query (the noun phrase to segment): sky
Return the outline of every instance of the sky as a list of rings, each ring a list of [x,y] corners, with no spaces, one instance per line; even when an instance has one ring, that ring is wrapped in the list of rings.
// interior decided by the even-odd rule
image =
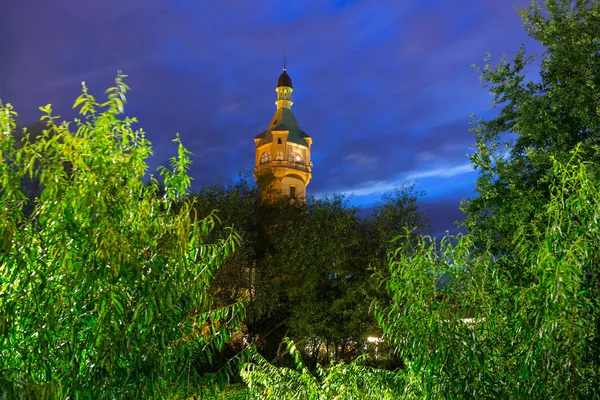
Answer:
[[[84,80],[92,93],[102,100],[104,90],[112,85],[118,68],[128,75],[129,94],[126,115],[136,117],[155,148],[150,164],[152,171],[175,154],[173,139],[178,132],[185,146],[194,154],[191,172],[194,190],[222,179],[235,179],[241,170],[254,168],[254,137],[266,129],[275,110],[275,86],[282,69],[283,53],[287,52],[287,70],[293,81],[293,111],[302,129],[313,138],[311,157],[314,164],[308,193],[318,196],[334,193],[352,194],[351,204],[370,208],[384,194],[405,183],[414,183],[416,190],[426,192],[421,200],[434,232],[455,231],[454,222],[465,217],[458,209],[460,199],[474,197],[476,175],[466,154],[473,153],[474,135],[468,130],[471,112],[484,119],[494,115],[488,91],[482,87],[473,64],[482,65],[487,51],[496,65],[504,52],[511,58],[523,42],[535,53],[541,50],[528,40],[516,8],[526,6],[530,0],[218,0],[21,0],[4,3],[0,24],[0,99],[13,104],[23,126],[40,118],[39,106],[51,103],[56,113],[66,119],[76,116],[71,108]]]

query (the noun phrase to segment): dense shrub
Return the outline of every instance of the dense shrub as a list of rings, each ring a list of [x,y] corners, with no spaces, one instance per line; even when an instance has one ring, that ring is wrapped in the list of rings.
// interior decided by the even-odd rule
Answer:
[[[393,301],[389,308],[379,310],[378,317],[386,336],[395,346],[408,365],[407,380],[415,382],[415,387],[429,398],[598,398],[600,394],[600,263],[600,183],[597,177],[588,174],[589,164],[581,162],[578,147],[569,163],[555,163],[554,171],[556,182],[551,189],[551,201],[536,217],[550,221],[544,234],[532,240],[530,235],[522,235],[529,228],[523,225],[514,234],[517,245],[513,252],[493,257],[485,252],[478,251],[476,256],[470,235],[458,237],[455,245],[444,240],[438,248],[433,241],[423,238],[405,242],[390,261],[391,278],[385,283]],[[520,270],[519,279],[514,279],[514,270]],[[407,388],[407,396],[413,393],[415,388]]]
[[[193,357],[210,358],[211,349],[222,344],[237,326],[240,309],[237,305],[213,310],[206,289],[214,271],[233,250],[237,239],[234,234],[216,242],[207,242],[206,238],[216,221],[214,213],[203,219],[191,212],[193,204],[185,198],[191,181],[186,172],[190,163],[187,150],[179,143],[178,155],[171,160],[171,169],[162,168],[160,172],[164,179],[164,195],[159,195],[157,180],[143,181],[147,171],[146,158],[153,152],[143,130],[133,130],[134,118],[121,118],[127,87],[119,74],[115,87],[108,89],[108,101],[100,105],[85,88],[75,103],[84,118],[58,124],[49,105],[41,108],[47,128],[34,142],[25,137],[22,145],[15,142],[15,114],[10,105],[0,107],[0,390],[5,398],[120,398],[151,397],[178,386],[195,382],[199,378],[192,367]],[[26,173],[43,188],[30,215],[23,215],[23,206],[29,201],[19,187]]]
[[[305,367],[300,356],[293,343],[288,342],[288,349],[295,359],[295,368],[277,367],[270,364],[261,356],[254,352],[250,352],[251,360],[245,364],[241,372],[241,376],[248,386],[248,395],[253,399],[277,400],[296,399],[319,400],[341,400],[352,399],[375,400],[387,400],[398,399],[404,387],[404,382],[395,372],[380,370],[363,365],[364,357],[360,357],[350,363],[334,362],[325,368],[318,364],[312,371]]]

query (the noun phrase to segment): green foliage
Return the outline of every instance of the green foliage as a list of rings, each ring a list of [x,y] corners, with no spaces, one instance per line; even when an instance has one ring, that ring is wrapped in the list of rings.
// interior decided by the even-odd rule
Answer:
[[[41,108],[47,127],[33,142],[27,136],[19,146],[15,140],[14,112],[10,105],[0,108],[0,184],[0,389],[7,397],[48,398],[126,398],[159,396],[198,381],[199,377],[191,366],[195,358],[210,359],[212,350],[223,345],[239,325],[242,309],[237,303],[223,308],[214,308],[208,294],[208,285],[214,272],[234,250],[238,237],[232,232],[217,241],[209,241],[208,237],[217,220],[215,213],[199,219],[193,211],[193,202],[186,198],[190,182],[188,152],[177,137],[178,155],[171,159],[171,167],[160,169],[165,185],[165,196],[158,196],[159,185],[152,176],[149,183],[142,182],[147,170],[146,158],[153,152],[143,130],[133,130],[134,118],[120,118],[127,88],[120,73],[106,103],[98,104],[85,87],[75,103],[84,118],[58,124],[49,104]],[[24,215],[23,207],[29,201],[19,186],[26,175],[42,187],[30,216]]]
[[[209,393],[204,394],[204,397],[200,397],[203,399],[210,400],[248,400],[247,387],[243,384],[232,384],[228,385],[222,389],[220,389],[213,394]]]
[[[336,195],[317,200],[312,198],[307,199],[306,212],[298,218],[279,223],[273,234],[273,251],[267,256],[267,262],[274,266],[275,278],[271,287],[284,295],[281,301],[289,310],[286,325],[289,329],[288,334],[297,344],[308,361],[312,364],[319,360],[326,364],[330,358],[334,360],[349,360],[364,352],[367,336],[378,335],[379,330],[369,309],[371,300],[379,296],[377,282],[370,276],[384,261],[392,239],[402,227],[407,225],[421,229],[427,226],[426,220],[418,211],[417,196],[411,187],[401,187],[392,194],[385,195],[370,217],[361,220],[359,210],[349,205],[347,198]]]
[[[214,283],[211,287],[211,295],[221,304],[225,305],[235,303],[240,299],[249,300],[249,291],[252,284],[252,267],[261,253],[265,253],[262,248],[264,231],[261,221],[262,211],[257,187],[248,171],[242,171],[239,175],[238,180],[226,183],[221,181],[215,184],[202,187],[200,191],[193,194],[195,211],[202,216],[208,215],[214,210],[218,210],[222,227],[233,226],[240,239],[239,246],[234,254],[226,260],[216,273],[214,279]],[[215,229],[210,235],[215,240],[226,237],[228,233],[227,229]]]
[[[364,239],[360,220],[357,215],[358,210],[348,206],[347,200],[341,196],[316,200],[312,198],[307,199],[306,212],[297,219],[289,219],[285,222],[279,223],[273,234],[274,251],[269,254],[266,260],[272,267],[273,280],[272,285],[275,291],[282,294],[282,301],[289,310],[286,326],[290,329],[288,335],[317,358],[319,348],[328,347],[334,359],[345,359],[357,354],[363,346],[369,329],[375,325],[373,318],[369,314],[369,301],[365,301],[370,282],[366,249],[362,246]]]
[[[418,233],[422,233],[429,228],[429,222],[425,216],[420,210],[420,205],[417,199],[425,194],[421,191],[415,191],[415,184],[411,185],[404,185],[395,189],[393,192],[384,194],[379,202],[374,209],[368,220],[368,224],[372,230],[370,234],[371,238],[376,242],[373,244],[379,251],[375,254],[376,258],[385,260],[388,252],[394,250],[395,244],[391,242],[398,234],[407,228],[412,231],[418,231]]]
[[[292,342],[288,342],[288,348],[295,358],[296,364],[296,369],[273,366],[257,353],[253,353],[251,362],[244,364],[241,374],[244,381],[248,386],[248,393],[251,399],[278,400],[293,399],[322,400],[363,399],[383,400],[390,399],[397,399],[401,393],[404,383],[394,372],[379,370],[362,365],[363,358],[359,358],[348,364],[342,362],[332,363],[328,368],[324,368],[317,364],[314,373],[304,367],[301,357]]]
[[[26,217],[31,215],[35,206],[34,199],[40,196],[42,188],[38,180],[34,180],[27,174],[21,178],[20,188],[21,192],[29,199],[23,208],[23,212]],[[22,146],[24,137],[27,136],[29,142],[35,142],[38,137],[43,137],[43,132],[46,127],[46,123],[37,120],[36,122],[24,128],[16,127],[13,131],[15,138],[15,146],[17,149]]]
[[[411,237],[416,238],[429,228],[429,223],[426,217],[420,210],[418,199],[425,192],[416,192],[414,185],[404,186],[395,189],[392,193],[385,193],[365,223],[367,244],[369,249],[369,263],[376,281],[383,282],[389,278],[388,260],[398,246],[400,240],[397,236],[408,229],[411,233]],[[390,299],[385,290],[377,285],[375,290],[368,296],[380,305],[389,303]]]
[[[509,251],[515,246],[513,231],[535,219],[539,223],[529,227],[528,235],[534,237],[543,234],[547,221],[537,214],[550,200],[549,187],[555,178],[552,173],[552,157],[564,162],[568,161],[571,152],[579,142],[582,158],[600,166],[600,158],[594,147],[600,143],[600,4],[597,0],[545,0],[543,7],[537,0],[520,12],[530,37],[543,45],[545,50],[539,62],[539,79],[529,80],[530,66],[536,57],[527,55],[523,46],[512,61],[502,60],[499,66],[491,67],[489,54],[485,59],[486,65],[478,69],[483,86],[492,94],[494,107],[500,107],[497,116],[489,120],[473,119],[472,128],[477,140],[476,153],[471,156],[472,163],[479,171],[477,186],[478,197],[464,203],[461,208],[468,216],[465,224],[481,249],[491,247],[496,255]],[[598,174],[596,167],[588,173]]]
[[[379,307],[378,318],[388,336],[408,364],[407,379],[430,398],[598,398],[600,332],[598,250],[598,153],[600,122],[600,4],[595,0],[546,0],[541,4],[535,1],[521,12],[528,34],[546,48],[539,64],[539,80],[528,80],[528,68],[534,59],[522,48],[511,62],[503,58],[499,66],[492,67],[487,56],[485,66],[479,70],[484,87],[489,88],[499,114],[490,120],[472,120],[478,148],[470,160],[480,173],[477,182],[478,197],[463,203],[469,235],[457,237],[457,244],[448,237],[439,245],[426,238],[411,238],[408,231],[390,263],[391,279],[385,284],[393,300],[390,307]]]
[[[255,344],[263,356],[275,363],[285,366],[287,351],[281,340],[286,336],[292,338],[303,352],[308,363],[314,365],[318,360],[326,364],[329,359],[351,359],[364,351],[366,336],[379,335],[379,330],[369,309],[372,297],[384,297],[371,276],[373,267],[382,273],[387,253],[392,247],[391,240],[405,224],[423,229],[427,222],[418,211],[417,196],[411,187],[403,187],[384,197],[368,218],[362,220],[357,209],[350,206],[346,197],[336,196],[320,199],[308,198],[306,202],[291,202],[287,196],[276,197],[273,193],[266,202],[260,200],[258,187],[248,173],[242,173],[237,180],[226,185],[222,182],[204,187],[195,195],[195,208],[199,215],[207,215],[213,208],[218,210],[223,226],[234,225],[241,238],[241,243],[235,254],[227,259],[216,274],[210,293],[220,304],[227,305],[239,300],[246,301],[248,311],[243,334],[238,337],[240,343],[247,340]],[[214,241],[224,234],[217,229],[210,234]],[[387,353],[376,359],[388,362]],[[400,365],[395,359],[389,366]]]
[[[542,212],[548,223],[543,235],[533,238],[522,233],[537,223],[533,222],[514,233],[515,250],[499,257],[477,248],[471,235],[459,236],[455,245],[445,240],[438,246],[427,238],[407,240],[397,250],[390,262],[391,279],[386,282],[387,289],[393,300],[390,307],[378,310],[378,319],[386,335],[407,362],[407,380],[428,398],[597,398],[600,366],[600,201],[598,197],[600,182],[590,171],[594,168],[589,162],[582,162],[582,152],[577,146],[570,161],[563,163],[555,160],[550,202]],[[515,280],[514,270],[520,271]]]

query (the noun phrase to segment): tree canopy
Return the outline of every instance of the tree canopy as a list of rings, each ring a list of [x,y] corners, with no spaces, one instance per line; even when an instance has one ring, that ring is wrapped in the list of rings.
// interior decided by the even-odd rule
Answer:
[[[206,240],[217,219],[213,213],[200,219],[193,211],[193,202],[186,197],[190,183],[188,152],[179,141],[178,155],[171,159],[171,167],[159,170],[164,179],[164,196],[158,196],[158,182],[152,176],[149,184],[143,181],[147,171],[146,158],[153,152],[143,130],[133,130],[134,118],[122,117],[127,87],[119,74],[115,86],[107,90],[108,100],[100,105],[85,87],[73,106],[79,108],[82,118],[59,124],[49,105],[40,108],[47,125],[33,142],[26,134],[21,143],[16,142],[14,112],[10,105],[0,107],[0,391],[10,398],[115,398],[150,397],[202,378],[189,366],[197,358],[210,358],[214,349],[220,347],[237,328],[242,310],[238,305],[215,309],[207,291],[211,276],[235,248],[238,238],[233,232],[215,242]],[[34,199],[28,199],[21,186],[24,176],[40,184],[41,192]],[[34,205],[30,215],[24,214],[23,208],[32,200]]]
[[[284,356],[289,353],[283,343],[284,336],[293,339],[310,365],[319,360],[328,364],[329,360],[349,359],[363,353],[367,336],[380,332],[370,311],[370,298],[382,296],[372,275],[376,270],[382,273],[388,251],[392,249],[391,241],[405,222],[416,228],[425,229],[427,221],[419,211],[418,196],[413,187],[398,188],[394,194],[385,195],[369,217],[360,217],[358,208],[350,206],[348,197],[336,195],[319,199],[309,197],[305,202],[291,202],[288,196],[261,198],[258,188],[247,173],[241,173],[235,182],[207,185],[194,195],[199,216],[218,209],[223,226],[233,225],[241,238],[241,243],[235,254],[228,258],[216,274],[212,292],[224,306],[241,299],[247,304],[246,333],[248,340],[256,344],[265,358],[279,364],[286,363]],[[214,230],[215,240],[220,234]]]
[[[537,1],[520,11],[527,34],[545,47],[542,56],[527,55],[524,45],[512,60],[503,59],[498,66],[491,66],[488,54],[485,66],[478,68],[483,86],[489,89],[493,97],[492,105],[498,109],[498,115],[488,120],[473,118],[472,128],[476,138],[476,151],[471,157],[472,164],[480,172],[476,184],[478,196],[464,203],[461,208],[468,216],[464,225],[474,234],[479,248],[493,246],[497,255],[510,251],[516,243],[511,233],[520,227],[528,226],[528,231],[522,231],[524,235],[542,235],[548,222],[543,215],[544,206],[550,199],[550,187],[555,178],[553,174],[553,157],[562,162],[569,160],[571,151],[579,144],[581,159],[600,166],[600,157],[596,148],[600,141],[600,31],[600,7],[597,0],[545,0],[542,4]],[[539,73],[532,67],[536,59]],[[529,222],[535,220],[539,223],[529,226]],[[589,174],[596,174],[595,169],[591,169]]]

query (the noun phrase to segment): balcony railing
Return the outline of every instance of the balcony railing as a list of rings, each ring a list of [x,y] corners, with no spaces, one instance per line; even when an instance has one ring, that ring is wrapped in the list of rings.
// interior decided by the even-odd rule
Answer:
[[[311,168],[310,166],[302,162],[293,162],[285,160],[272,160],[269,162],[263,163],[258,166],[257,169],[261,169],[268,166],[285,167],[295,169],[302,171],[310,172]]]

